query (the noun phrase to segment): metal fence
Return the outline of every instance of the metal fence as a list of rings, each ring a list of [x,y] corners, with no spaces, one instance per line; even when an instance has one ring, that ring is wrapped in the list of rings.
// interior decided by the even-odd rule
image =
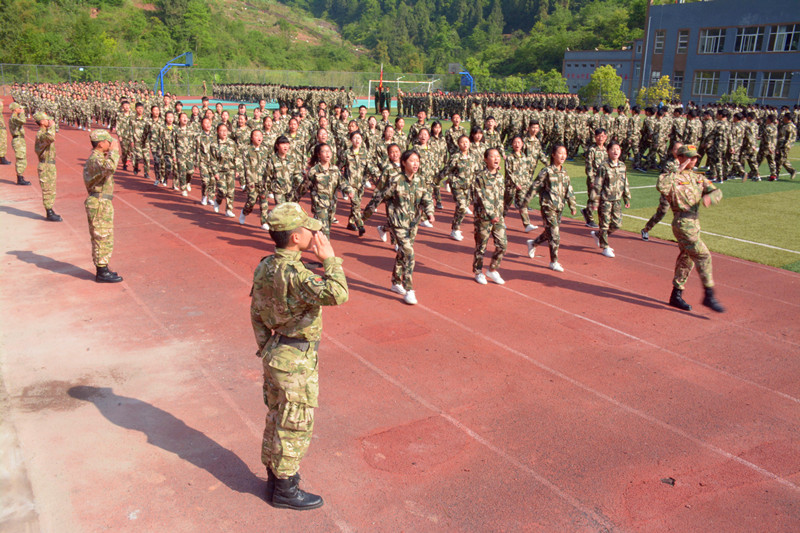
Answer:
[[[172,68],[164,78],[164,89],[170,93],[182,95],[201,95],[204,80],[210,97],[212,83],[242,83],[281,84],[293,86],[352,87],[359,97],[367,95],[370,80],[379,80],[379,72],[295,71],[282,71],[255,69],[213,69],[192,67],[188,68]],[[161,67],[117,67],[14,64],[0,63],[0,94],[8,96],[12,83],[53,83],[87,81],[143,81],[149,86],[154,87]],[[458,75],[440,74],[384,73],[384,83],[391,87],[395,81],[417,81],[434,82],[431,89],[456,90],[460,82]],[[414,92],[426,90],[403,85],[403,91]]]

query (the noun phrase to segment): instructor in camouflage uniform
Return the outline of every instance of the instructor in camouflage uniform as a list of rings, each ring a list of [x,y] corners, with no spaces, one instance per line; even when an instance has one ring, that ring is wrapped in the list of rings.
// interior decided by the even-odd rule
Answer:
[[[54,120],[49,117],[43,112],[39,111],[33,117],[40,129],[37,133],[35,144],[35,151],[39,161],[37,169],[42,193],[43,203],[46,213],[46,220],[57,222],[62,220],[61,216],[55,213],[53,209],[56,193],[56,162],[55,141],[56,125]]]
[[[23,174],[27,166],[27,156],[24,126],[26,119],[25,110],[19,103],[13,102],[9,107],[11,114],[9,121],[9,127],[12,138],[12,145],[15,155],[15,162],[17,178],[17,184],[26,186],[32,184],[24,178]]]
[[[680,148],[677,153],[679,165],[678,171],[663,174],[658,178],[657,189],[668,201],[674,215],[672,226],[680,251],[676,262],[672,293],[668,305],[687,311],[691,310],[691,306],[681,296],[689,275],[696,263],[705,291],[704,305],[718,312],[725,312],[723,308],[714,296],[711,257],[710,253],[700,237],[699,208],[701,202],[706,207],[718,203],[722,196],[722,191],[718,189],[702,174],[692,171],[698,160],[697,148],[691,144]]]
[[[348,288],[340,258],[335,257],[331,244],[321,231],[323,223],[309,217],[299,204],[286,202],[277,207],[269,214],[268,223],[276,249],[275,254],[264,258],[255,270],[251,296],[251,320],[264,370],[264,400],[268,408],[262,446],[262,460],[268,471],[266,498],[274,507],[302,510],[318,508],[323,505],[322,497],[302,491],[299,487],[299,465],[310,444],[314,423],[314,408],[318,406],[319,377],[317,352],[322,330],[321,307],[327,305],[341,305],[348,300]],[[318,275],[307,269],[300,259],[302,251],[312,251],[323,264],[324,274]]]
[[[124,279],[116,273],[109,270],[108,265],[113,249],[114,240],[113,225],[113,176],[120,158],[119,144],[106,130],[96,129],[91,133],[90,138],[93,149],[84,166],[83,177],[89,195],[85,204],[92,245],[93,260],[97,270],[96,281],[102,283],[113,283],[120,282]]]

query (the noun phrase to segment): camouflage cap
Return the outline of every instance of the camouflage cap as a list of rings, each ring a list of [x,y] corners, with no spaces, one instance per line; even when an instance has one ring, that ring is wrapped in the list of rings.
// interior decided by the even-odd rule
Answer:
[[[113,138],[110,133],[106,130],[102,129],[95,129],[90,135],[90,140],[93,142],[107,141],[112,142]]]
[[[45,113],[42,111],[37,111],[33,116],[34,121],[38,123],[44,120],[48,120],[49,116]]]
[[[684,145],[678,149],[677,154],[679,156],[683,156],[691,158],[698,156],[697,147],[694,145]]]
[[[12,102],[9,106],[9,110],[12,111],[13,111],[22,107],[19,103],[15,102]]]
[[[290,231],[302,226],[312,231],[317,231],[321,230],[323,226],[322,222],[309,216],[298,203],[291,202],[287,202],[279,205],[270,212],[267,222],[271,229],[275,231]]]

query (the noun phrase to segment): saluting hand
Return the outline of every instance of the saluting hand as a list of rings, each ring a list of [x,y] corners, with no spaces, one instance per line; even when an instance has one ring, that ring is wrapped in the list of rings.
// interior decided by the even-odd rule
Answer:
[[[312,240],[312,250],[320,261],[323,261],[328,258],[335,256],[333,248],[329,240],[321,230],[314,233]]]

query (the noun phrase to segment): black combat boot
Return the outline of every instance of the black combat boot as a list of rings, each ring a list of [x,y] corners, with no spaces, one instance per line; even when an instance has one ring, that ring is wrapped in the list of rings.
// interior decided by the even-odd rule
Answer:
[[[364,235],[366,231],[364,225],[358,227],[359,238],[360,237]]]
[[[62,217],[56,213],[55,213],[53,209],[47,209],[46,212],[46,220],[54,222],[57,222],[62,221]]]
[[[318,508],[322,506],[324,502],[320,496],[305,492],[299,488],[299,474],[296,474],[287,479],[276,478],[275,483],[275,489],[273,494],[272,505],[278,508],[284,508],[296,510],[308,510]]]
[[[97,267],[96,282],[101,283],[117,283],[123,281],[123,278],[115,272],[109,270],[107,266]]]
[[[356,225],[352,223],[349,223],[346,228],[348,230],[352,231],[356,231]]]
[[[702,303],[705,306],[710,308],[716,312],[720,313],[725,312],[724,308],[714,296],[714,292],[712,287],[705,287],[705,295],[704,299]]]
[[[267,502],[271,504],[273,501],[273,496],[275,489],[275,483],[276,477],[269,466],[267,469],[268,475],[267,483],[265,493],[265,498]]]
[[[31,182],[27,180],[21,175],[17,175],[17,185],[26,186],[32,185],[31,184]]]
[[[669,301],[669,305],[685,311],[690,311],[693,307],[685,301],[682,297],[682,289],[673,288]]]
[[[0,157],[0,165],[11,165],[11,161],[7,159],[7,158],[3,156],[4,157]]]

